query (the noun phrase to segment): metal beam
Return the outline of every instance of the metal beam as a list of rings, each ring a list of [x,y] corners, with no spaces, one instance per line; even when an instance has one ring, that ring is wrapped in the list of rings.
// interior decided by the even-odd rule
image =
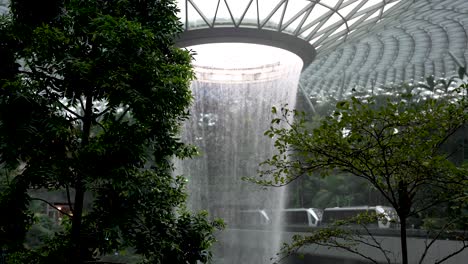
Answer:
[[[276,47],[287,50],[299,56],[303,62],[303,68],[307,67],[312,62],[316,55],[314,47],[306,41],[289,34],[268,30],[264,30],[253,28],[242,28],[217,27],[213,28],[208,28],[186,31],[181,34],[176,41],[176,45],[180,47],[186,47],[196,45],[214,43],[224,43],[228,42],[241,43],[248,43],[266,45]]]

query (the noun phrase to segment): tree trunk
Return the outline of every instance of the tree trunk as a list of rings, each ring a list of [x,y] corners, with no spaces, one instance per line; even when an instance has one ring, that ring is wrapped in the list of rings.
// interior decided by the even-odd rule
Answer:
[[[401,250],[402,258],[402,264],[408,264],[408,259],[407,242],[407,238],[406,221],[406,217],[403,216],[402,218],[400,215],[400,224],[401,222],[400,231]]]
[[[84,196],[85,190],[84,185],[81,179],[77,179],[75,190],[75,199],[73,216],[72,221],[71,237],[72,249],[72,254],[70,254],[71,260],[70,258],[70,263],[75,263],[79,264],[84,262],[82,251],[81,234],[81,228],[83,208],[84,200]]]
[[[402,264],[408,264],[408,259],[407,238],[407,230],[406,221],[409,214],[411,210],[412,204],[412,199],[413,195],[408,192],[408,184],[404,181],[399,181],[398,186],[398,203],[396,203],[398,206],[397,212],[400,219],[400,238],[401,244]]]
[[[82,226],[82,218],[84,203],[84,198],[86,189],[83,180],[83,176],[78,172],[75,176],[75,192],[74,209],[72,221],[71,235],[72,251],[70,255],[70,259],[69,263],[80,264],[85,261],[83,253],[84,246],[81,240]],[[89,140],[91,128],[92,120],[92,97],[87,95],[86,100],[85,112],[83,120],[83,128],[82,141],[81,147],[85,147],[89,144]]]

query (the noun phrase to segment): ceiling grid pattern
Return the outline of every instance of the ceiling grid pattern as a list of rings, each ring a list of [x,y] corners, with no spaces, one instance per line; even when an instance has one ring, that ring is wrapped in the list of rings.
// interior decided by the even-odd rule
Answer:
[[[418,81],[430,75],[437,77],[448,77],[455,74],[459,66],[468,65],[468,0],[278,0],[177,0],[180,10],[179,15],[185,26],[186,31],[210,28],[252,28],[264,31],[273,31],[288,34],[309,42],[316,50],[315,60],[304,70],[301,80],[302,90],[311,98],[330,96],[339,98],[353,89],[388,85],[393,83]],[[0,0],[0,14],[7,12],[6,4],[8,0]]]
[[[403,82],[417,82],[432,74],[437,78],[449,77],[455,75],[459,67],[467,65],[468,57],[468,0],[455,1],[451,0],[414,0],[402,2],[390,13],[386,14],[380,23],[367,27],[362,27],[351,34],[345,43],[339,45],[332,50],[317,52],[317,59],[303,72],[302,81],[302,89],[311,99],[331,96],[338,99],[353,89],[378,87]],[[344,80],[340,85],[336,86],[336,79],[343,79],[344,76],[353,76]],[[354,58],[350,59],[345,55],[350,52],[355,53]]]
[[[230,27],[241,28],[256,28],[262,30],[276,31],[286,33],[305,40],[314,46],[318,53],[322,50],[332,50],[336,46],[346,41],[349,34],[359,28],[374,24],[382,20],[387,12],[389,13],[394,5],[398,4],[402,0],[178,0],[180,11],[179,16],[184,23],[186,31],[208,28]]]
[[[468,0],[305,0],[179,0],[180,13],[185,15],[185,26],[187,31],[203,28],[230,27],[248,27],[286,33],[309,42],[317,52],[315,59],[304,71],[301,82],[302,90],[310,97],[332,96],[338,99],[353,89],[390,85],[404,81],[409,82],[418,81],[430,75],[441,77],[451,76],[457,71],[458,67],[466,65],[468,58]],[[216,6],[208,13],[209,5]],[[222,13],[223,8],[229,12]]]

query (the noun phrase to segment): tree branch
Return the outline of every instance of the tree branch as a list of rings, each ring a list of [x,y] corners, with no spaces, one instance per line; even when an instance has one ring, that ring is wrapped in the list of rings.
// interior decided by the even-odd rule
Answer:
[[[68,185],[64,186],[66,187],[67,200],[69,205],[70,210],[72,213],[72,214],[74,213],[74,209],[72,205],[70,193],[69,187]]]
[[[467,245],[466,241],[463,241],[463,246],[459,249],[457,251],[453,252],[440,260],[436,261],[435,264],[439,264],[442,263],[456,255],[462,252],[467,248],[468,248],[468,243]]]
[[[51,203],[46,200],[39,198],[37,198],[31,197],[31,200],[36,200],[41,201],[47,204],[56,210],[65,215],[71,218],[73,217],[73,216],[63,211]]]
[[[389,264],[391,263],[390,257],[386,254],[388,253],[392,253],[390,251],[386,250],[382,247],[381,242],[377,241],[377,240],[374,235],[373,235],[365,224],[361,224],[361,225],[364,229],[368,235],[372,240],[375,244],[376,245],[372,247],[378,248],[377,249],[382,252],[383,255]]]
[[[74,115],[77,119],[83,119],[83,116],[82,116],[78,114],[74,111],[70,109],[70,108],[66,106],[61,102],[59,100],[55,101],[59,104],[60,104],[60,106],[70,113]]]
[[[121,122],[122,120],[128,112],[130,109],[130,107],[127,107],[122,114],[118,119],[117,122]]]

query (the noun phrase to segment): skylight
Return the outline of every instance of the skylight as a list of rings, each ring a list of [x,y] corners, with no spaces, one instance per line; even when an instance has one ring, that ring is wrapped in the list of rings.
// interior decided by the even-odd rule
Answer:
[[[344,34],[351,30],[348,21],[354,20],[353,29],[358,28],[360,24],[366,25],[368,20],[378,21],[390,7],[398,4],[402,0],[177,0],[180,11],[179,15],[187,30],[202,28],[227,27],[247,27],[267,30],[282,31],[309,41],[317,47],[327,43],[312,43],[318,39],[315,33],[325,36],[332,36],[344,30]],[[354,19],[358,17],[367,17],[362,20]],[[303,33],[313,28],[307,35]]]
[[[193,63],[196,66],[202,66],[206,67],[239,69],[244,68],[254,68],[269,64],[282,63],[286,63],[292,60],[299,60],[296,55],[285,50],[268,46],[254,44],[236,43],[219,43],[215,44],[208,44],[192,46],[187,48],[196,52]]]
[[[235,82],[248,80],[252,76],[257,76],[251,81],[259,80],[270,79],[276,76],[279,69],[284,69],[281,71],[288,71],[288,69],[296,67],[302,68],[302,60],[295,54],[285,50],[268,46],[254,44],[236,43],[218,43],[214,44],[207,44],[192,46],[187,48],[196,52],[193,63],[197,76],[198,80],[208,79],[211,81],[226,81]]]

